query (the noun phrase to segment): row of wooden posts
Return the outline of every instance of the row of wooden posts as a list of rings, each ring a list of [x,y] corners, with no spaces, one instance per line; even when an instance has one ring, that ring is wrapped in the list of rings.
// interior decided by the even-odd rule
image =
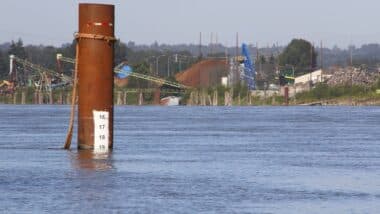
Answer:
[[[210,93],[200,90],[202,91],[192,91],[188,100],[187,101],[187,105],[194,106],[219,106],[217,105],[232,106],[233,104],[233,91],[224,91],[224,100],[218,99],[218,91],[214,91]],[[71,104],[71,93],[56,92],[59,94],[54,94],[54,90],[49,92],[34,92],[33,97],[32,104]],[[144,105],[144,100],[143,91],[135,92],[117,91],[115,94],[115,105],[126,105],[131,104]],[[12,97],[13,101],[13,104],[27,104],[27,91],[22,91],[20,92],[15,92]],[[253,101],[253,97],[251,93],[247,93],[245,105],[252,105]],[[138,93],[137,100],[134,102],[127,99],[129,93]],[[240,94],[238,94],[236,99],[235,105],[242,105],[242,99]],[[154,104],[159,105],[159,95],[155,94],[154,99]]]
[[[225,91],[224,94],[224,103],[219,103],[220,101],[218,98],[218,91],[214,90],[210,95],[207,91],[195,91],[191,92],[190,97],[186,105],[215,106],[222,105],[227,106],[231,106],[234,104],[233,101],[233,91]],[[252,94],[248,92],[246,96],[246,104],[248,105],[252,105],[253,103],[253,98]],[[242,105],[242,100],[240,92],[237,96],[236,105]]]
[[[58,94],[54,94],[54,90],[49,92],[34,92],[32,102],[34,104],[52,104],[50,105],[57,104],[59,105],[64,104],[71,104],[71,93],[68,93],[58,92]],[[23,105],[28,103],[27,98],[27,91],[22,91],[20,92],[15,92],[11,95],[12,97],[12,103],[15,104],[19,104]],[[127,105],[128,103],[127,97],[128,93],[128,92],[123,91],[119,91],[117,92],[116,93],[116,100],[115,104],[118,105]],[[138,94],[139,94],[137,98],[137,104],[139,105],[143,105],[144,103],[143,96],[143,92],[139,92]]]
[[[128,92],[124,91],[117,91],[116,94],[116,105],[128,105],[128,101],[127,96],[128,98]],[[144,103],[144,99],[143,92],[139,91],[141,92],[138,92],[137,100],[137,104],[139,105],[143,105]],[[154,102],[157,103],[157,101]]]
[[[65,96],[63,92],[59,93],[57,98],[53,97],[53,92],[36,92],[38,91],[34,92],[33,97],[32,103],[35,104],[70,104],[71,102],[71,98],[70,94],[66,94]],[[21,92],[14,92],[12,96],[13,104],[21,104],[23,105],[28,103],[27,100],[27,94],[26,90]]]

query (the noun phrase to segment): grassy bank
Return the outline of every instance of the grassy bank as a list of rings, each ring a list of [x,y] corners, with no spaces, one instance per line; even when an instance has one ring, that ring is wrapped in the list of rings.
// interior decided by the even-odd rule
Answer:
[[[296,96],[295,103],[300,104],[318,102],[329,105],[380,105],[380,94],[377,94],[376,91],[380,86],[380,80],[376,84],[367,86],[353,85],[328,86],[327,84],[322,83],[315,86],[311,91],[299,93]]]

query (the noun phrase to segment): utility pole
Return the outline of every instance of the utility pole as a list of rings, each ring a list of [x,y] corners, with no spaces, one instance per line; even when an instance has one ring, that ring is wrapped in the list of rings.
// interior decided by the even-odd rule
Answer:
[[[311,44],[310,51],[310,63],[311,73],[313,70],[313,48],[314,44],[315,43]]]
[[[225,52],[226,66],[228,63],[228,57],[229,53],[228,55],[228,49],[226,44],[225,47]]]
[[[238,57],[239,55],[239,34],[237,31],[236,36],[236,51],[235,56]]]
[[[177,54],[176,59],[177,63],[178,61],[178,72],[181,72],[182,70],[182,62],[180,58],[179,59]]]
[[[258,42],[256,42],[256,62],[259,62],[259,49]]]
[[[202,56],[202,32],[200,32],[199,35],[199,58],[203,57]]]
[[[240,79],[239,67],[238,64],[237,60],[239,53],[239,34],[237,31],[236,36],[236,49],[235,56],[234,65],[235,63],[234,68],[235,71],[234,72],[238,78],[236,79]],[[240,82],[239,83],[240,85]]]
[[[156,72],[156,76],[158,76],[158,57],[156,57],[156,67],[155,72],[156,70],[155,74]]]
[[[259,72],[262,76],[263,73],[262,68],[262,63],[261,56],[258,55],[260,55],[259,51],[259,47],[257,45],[257,57],[259,58],[257,58],[259,65]],[[264,56],[264,55],[265,54],[261,55]]]
[[[158,62],[159,56],[157,56],[156,59],[156,67],[155,72],[156,70],[155,74],[156,72],[156,76],[158,76],[158,72],[159,74],[158,69]]]
[[[168,55],[167,68],[167,77],[171,76],[170,75],[170,55]]]
[[[325,69],[324,68],[323,62],[324,64],[323,57],[323,42],[321,39],[320,44],[320,49],[321,47],[320,52],[320,58],[321,70]]]
[[[353,64],[353,59],[352,46],[350,48],[350,65],[352,68]]]
[[[321,73],[320,80],[321,82],[325,81],[323,79],[323,72],[324,74],[323,69],[324,69],[323,62],[323,42],[321,39],[320,44],[320,63]]]
[[[310,87],[310,91],[312,88],[312,82],[313,84],[312,80],[313,64],[313,44],[310,43],[310,85],[309,83]]]
[[[213,32],[211,32],[210,39],[210,53],[212,56],[213,52]]]

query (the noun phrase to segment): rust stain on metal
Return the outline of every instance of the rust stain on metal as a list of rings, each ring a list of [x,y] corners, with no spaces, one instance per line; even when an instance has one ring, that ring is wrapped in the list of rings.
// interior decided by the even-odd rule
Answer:
[[[114,46],[113,42],[99,39],[83,38],[78,38],[79,46],[78,71],[79,84],[78,91],[79,98],[78,101],[78,149],[93,149],[94,143],[94,131],[93,110],[109,112],[109,148],[113,148],[113,72]],[[95,35],[109,37],[114,37],[114,6],[101,4],[79,4],[79,35]]]

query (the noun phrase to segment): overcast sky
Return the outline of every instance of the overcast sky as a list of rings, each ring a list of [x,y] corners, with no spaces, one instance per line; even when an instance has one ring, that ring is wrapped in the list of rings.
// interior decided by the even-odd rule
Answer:
[[[359,45],[370,43],[380,43],[380,1],[376,0],[259,0],[129,0],[118,1],[106,0],[79,1],[72,0],[1,0],[0,25],[0,43],[22,38],[26,44],[60,45],[72,41],[73,33],[77,31],[78,3],[83,2],[97,2],[114,4],[116,8],[116,36],[125,42],[134,41],[138,44],[150,44],[154,42],[173,44],[184,43],[198,43],[200,31],[203,35],[204,44],[210,43],[211,33],[218,34],[218,41],[225,45],[231,46],[235,44],[235,36],[238,31],[241,41],[262,46],[275,44],[286,45],[293,38],[303,38],[316,43],[322,40],[326,46],[331,47],[335,45],[344,48],[350,44]]]

